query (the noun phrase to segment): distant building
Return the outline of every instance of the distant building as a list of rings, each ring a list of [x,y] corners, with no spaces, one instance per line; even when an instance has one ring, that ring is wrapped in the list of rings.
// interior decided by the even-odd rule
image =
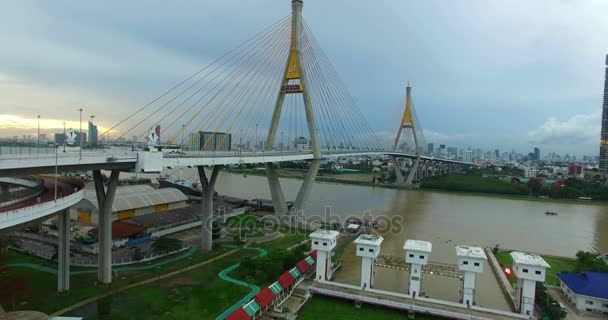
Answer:
[[[297,150],[301,150],[308,149],[309,142],[307,138],[303,137],[299,137],[295,139],[294,144],[294,145]]]
[[[98,141],[98,130],[96,125],[94,125],[90,120],[88,123],[88,137],[89,143],[93,146],[97,145]]]
[[[579,178],[583,178],[584,176],[583,169],[582,165],[576,164],[569,164],[568,167],[568,175],[572,177]]]
[[[532,160],[536,161],[540,161],[540,149],[537,147],[535,147],[534,150],[534,159]]]
[[[232,146],[232,135],[227,133],[221,132],[213,132],[202,131],[198,132],[199,137],[198,140],[198,144],[194,150],[207,151],[230,151]]]
[[[457,147],[448,147],[447,150],[447,154],[449,158],[456,158],[458,153],[458,151]]]
[[[472,151],[470,150],[466,150],[464,153],[464,162],[468,163],[472,163],[473,162]]]
[[[41,133],[39,137],[41,142],[47,142],[47,135],[45,133]]]
[[[602,119],[601,126],[600,149],[599,171],[603,175],[608,174],[608,55],[606,55],[606,61],[604,90],[603,105]]]
[[[65,142],[66,138],[64,133],[55,133],[54,135],[54,139],[55,143],[59,145],[63,145]]]
[[[604,273],[587,272],[581,273],[561,273],[557,275],[560,282],[560,287],[566,299],[570,302],[579,310],[607,315],[608,313],[608,274]]]
[[[499,159],[500,157],[500,153],[499,149],[495,149],[495,155],[496,159]]]
[[[432,155],[434,151],[434,144],[432,143],[428,143],[427,147],[427,151],[429,155]]]
[[[524,177],[527,178],[531,178],[536,177],[537,173],[537,168],[533,167],[525,167],[524,170]]]
[[[190,150],[195,151],[199,151],[201,145],[200,144],[200,136],[198,132],[191,132],[189,136],[190,136],[189,141],[189,146]]]

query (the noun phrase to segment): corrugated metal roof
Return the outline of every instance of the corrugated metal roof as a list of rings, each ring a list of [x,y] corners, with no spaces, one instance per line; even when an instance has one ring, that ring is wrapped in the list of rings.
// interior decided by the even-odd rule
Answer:
[[[256,301],[254,300],[252,300],[246,304],[242,307],[249,316],[252,317],[259,311],[260,311],[260,307]]]
[[[290,270],[289,271],[289,272],[293,277],[297,279],[301,274],[299,270],[295,267]]]
[[[571,290],[578,295],[583,295],[603,299],[608,299],[608,274],[604,273],[590,272],[584,272],[582,273],[561,273],[556,276]]]
[[[295,281],[295,279],[289,272],[285,272],[279,277],[278,281],[284,289],[286,289],[290,287]]]
[[[283,292],[283,288],[279,282],[273,282],[268,288],[276,295],[278,295],[282,290]]]
[[[155,189],[147,185],[136,185],[132,186],[126,186],[117,188],[115,198],[113,204],[113,212],[142,208],[153,206],[160,204],[165,204],[185,201],[189,198],[178,189],[172,188]],[[85,199],[87,200],[97,209],[99,210],[95,192],[86,192]]]
[[[263,288],[254,298],[258,305],[262,308],[264,308],[271,304],[275,296],[275,294],[268,288]]]
[[[251,319],[251,318],[245,311],[242,307],[241,307],[237,309],[225,318],[227,320],[247,320]]]
[[[301,273],[305,273],[310,267],[309,263],[305,260],[301,260],[296,266],[296,267]]]

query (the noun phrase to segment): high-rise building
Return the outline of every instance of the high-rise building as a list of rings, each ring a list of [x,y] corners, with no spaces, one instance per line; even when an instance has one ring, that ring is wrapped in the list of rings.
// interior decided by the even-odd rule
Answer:
[[[456,158],[457,156],[458,151],[457,147],[448,147],[447,150],[447,154],[449,158]]]
[[[466,150],[464,153],[464,162],[468,163],[472,163],[473,162],[472,151],[470,150]]]
[[[499,149],[495,149],[495,155],[496,159],[499,159],[500,157],[500,153]]]
[[[90,120],[88,123],[88,137],[89,143],[93,146],[97,145],[98,139],[98,130],[96,125],[94,125]]]
[[[534,150],[534,159],[532,160],[536,161],[540,161],[540,149],[537,147],[535,147]]]
[[[434,144],[432,143],[428,143],[427,147],[427,151],[429,155],[432,155],[434,151]]]
[[[65,135],[64,133],[55,133],[54,136],[55,143],[59,145],[63,145],[66,140]]]
[[[604,90],[603,105],[602,119],[601,128],[600,153],[599,168],[601,174],[604,175],[608,174],[608,55],[606,55],[606,61]]]

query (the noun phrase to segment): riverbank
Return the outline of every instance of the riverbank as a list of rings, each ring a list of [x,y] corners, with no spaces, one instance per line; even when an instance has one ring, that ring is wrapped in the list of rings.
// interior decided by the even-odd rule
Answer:
[[[544,198],[528,195],[508,194],[473,191],[464,191],[448,190],[428,187],[410,188],[406,188],[391,184],[371,184],[371,174],[368,179],[348,180],[343,178],[356,175],[361,178],[367,174],[363,173],[361,174],[349,174],[332,176],[326,175],[318,175],[315,180],[319,182],[351,185],[390,189],[405,189],[418,192],[433,192],[449,194],[454,194],[506,199],[553,203],[575,204],[586,205],[604,206],[608,205],[608,201],[570,199]],[[226,169],[226,172],[233,174],[259,176],[266,176],[265,170],[247,169]],[[289,179],[303,179],[303,173],[296,174],[293,169],[287,173],[283,170],[279,170],[279,177]]]

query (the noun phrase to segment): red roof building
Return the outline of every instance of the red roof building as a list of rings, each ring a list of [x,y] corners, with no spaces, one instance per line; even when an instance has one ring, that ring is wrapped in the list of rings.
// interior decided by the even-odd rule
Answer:
[[[273,300],[275,297],[274,293],[268,288],[263,288],[254,298],[255,300],[262,309],[264,309],[271,304]]]
[[[317,258],[317,250],[315,250],[311,252],[310,256],[312,256],[315,260],[316,262]]]
[[[112,221],[112,239],[117,240],[130,238],[138,234],[144,230],[144,228],[140,226],[134,224],[126,223],[118,221]],[[95,228],[91,230],[90,229],[89,234],[95,237],[97,237],[98,230],[99,229]]]
[[[241,307],[237,309],[225,318],[227,320],[247,320],[251,319],[251,318],[242,307]]]
[[[309,263],[305,260],[301,260],[296,266],[296,267],[303,275],[310,267]]]
[[[284,289],[288,289],[295,281],[295,279],[289,272],[285,272],[279,277],[278,281]]]

